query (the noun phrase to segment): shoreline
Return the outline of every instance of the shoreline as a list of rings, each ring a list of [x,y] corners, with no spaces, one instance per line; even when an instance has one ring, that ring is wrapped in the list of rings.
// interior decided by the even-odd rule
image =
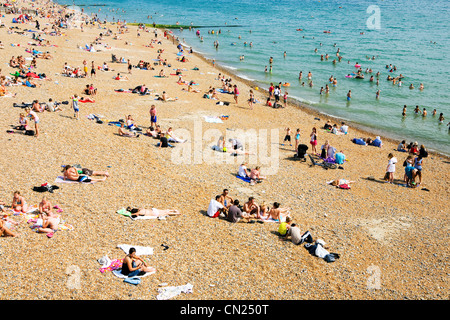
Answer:
[[[326,119],[320,118],[321,126],[319,129],[323,129],[323,125],[328,119],[339,125],[343,120],[352,128],[363,135],[362,137],[372,137],[372,135],[379,136],[385,141],[393,143],[398,145],[404,139],[408,145],[408,140],[405,138],[398,138],[391,136],[386,132],[357,123],[351,120],[341,118],[337,116],[327,114],[314,107],[295,98],[288,97],[288,105],[297,108],[314,117],[326,117]],[[251,88],[259,87],[258,88],[257,92],[264,93],[268,97],[268,90],[260,87],[257,80],[249,80],[241,77],[236,74],[229,68],[222,66],[216,62],[214,68],[220,70],[222,74],[227,74],[237,79]],[[186,43],[183,47],[187,48],[192,47],[194,55],[211,66],[213,66],[212,59],[208,59],[202,54],[195,51],[194,48]],[[450,160],[450,155],[425,146],[429,153],[438,156],[446,158]],[[170,33],[172,29],[162,28],[162,32],[167,31],[169,36],[175,38],[175,41],[181,42],[178,37]],[[423,144],[418,141],[419,145]]]

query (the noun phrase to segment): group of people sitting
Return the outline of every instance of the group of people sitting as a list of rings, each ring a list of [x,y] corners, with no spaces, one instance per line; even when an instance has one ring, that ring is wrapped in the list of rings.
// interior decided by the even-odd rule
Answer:
[[[330,133],[339,135],[348,134],[349,127],[348,126],[345,122],[341,122],[341,127],[339,128],[338,129],[337,124],[332,124],[330,120],[329,119],[325,125],[324,124],[324,129]]]
[[[243,222],[253,223],[258,220],[260,224],[265,222],[263,221],[284,222],[290,213],[290,209],[282,207],[280,203],[274,202],[272,206],[264,203],[260,204],[257,203],[254,197],[249,197],[247,202],[241,205],[238,199],[233,199],[229,194],[229,189],[224,189],[222,193],[210,201],[207,211],[207,216],[214,218],[221,217],[233,223]]]
[[[66,62],[63,67],[62,74],[62,75],[73,78],[85,78],[86,76],[84,72],[83,73],[80,67],[70,67]]]
[[[355,138],[351,140],[353,143],[366,146],[367,145],[371,146],[380,147],[381,148],[383,144],[381,139],[380,136],[376,136],[376,138],[375,139],[369,138]]]

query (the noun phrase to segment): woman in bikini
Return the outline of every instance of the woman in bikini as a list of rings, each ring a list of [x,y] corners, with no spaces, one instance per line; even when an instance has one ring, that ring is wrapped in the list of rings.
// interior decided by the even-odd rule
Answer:
[[[154,208],[149,209],[141,208],[134,208],[128,207],[126,211],[130,212],[132,217],[143,216],[151,216],[158,217],[172,215],[180,215],[181,213],[177,210],[171,209],[167,209],[163,210]]]
[[[23,196],[21,196],[20,191],[15,191],[13,197],[11,208],[12,209],[15,211],[21,212],[23,213],[27,212],[28,208],[28,206]]]

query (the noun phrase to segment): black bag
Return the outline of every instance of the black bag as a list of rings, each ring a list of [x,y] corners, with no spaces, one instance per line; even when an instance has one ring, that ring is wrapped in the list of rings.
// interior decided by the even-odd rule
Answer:
[[[24,134],[30,136],[34,136],[35,135],[35,131],[33,130],[26,130]]]

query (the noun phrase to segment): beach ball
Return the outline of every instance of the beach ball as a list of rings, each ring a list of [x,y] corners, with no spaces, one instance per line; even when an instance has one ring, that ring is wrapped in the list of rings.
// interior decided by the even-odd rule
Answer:
[[[227,148],[225,146],[223,149],[223,152],[227,152]]]
[[[259,90],[259,88],[257,87],[255,87],[255,90]]]

